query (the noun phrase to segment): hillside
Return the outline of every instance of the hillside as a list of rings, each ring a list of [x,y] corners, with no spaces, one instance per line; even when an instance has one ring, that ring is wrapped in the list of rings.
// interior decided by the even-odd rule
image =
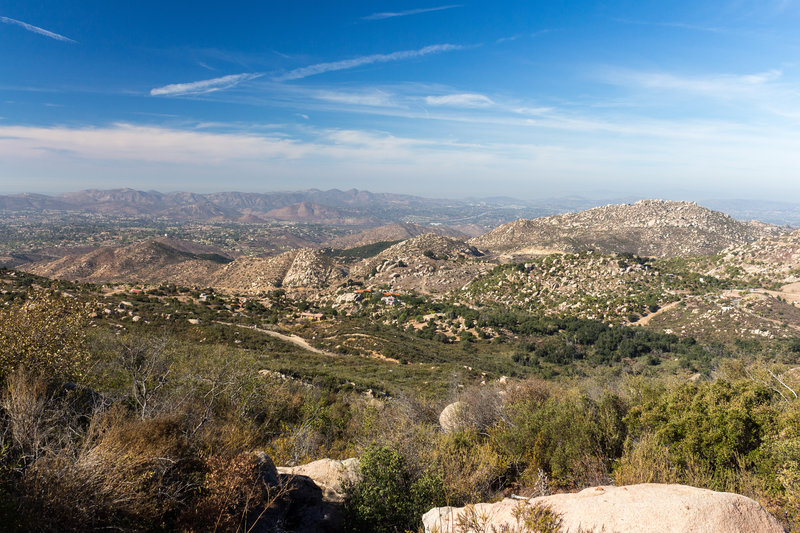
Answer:
[[[721,254],[716,263],[709,273],[716,275],[724,274],[740,280],[760,283],[764,285],[780,285],[800,282],[800,231],[795,231],[787,234],[767,237],[749,243],[728,248]]]
[[[474,280],[460,292],[459,298],[475,305],[511,307],[538,314],[576,317],[615,322],[629,320],[637,320],[639,316],[648,314],[676,298],[669,290],[674,282],[651,265],[616,256],[606,256],[589,252],[578,254],[557,254],[535,259],[523,265],[500,265],[486,275]]]
[[[738,221],[723,213],[709,210],[694,203],[653,200],[644,200],[632,204],[610,205],[575,213],[532,219],[523,219],[503,225],[482,236],[471,239],[469,243],[485,251],[508,256],[530,256],[558,252],[572,253],[593,250],[603,253],[628,253],[650,257],[671,257],[715,254],[731,246],[741,245],[766,236],[779,234],[781,230],[774,226],[754,222],[746,223]]]
[[[230,257],[215,248],[179,240],[163,238],[144,241],[121,247],[103,247],[86,253],[70,254],[55,260],[34,263],[25,267],[26,271],[42,276],[73,281],[92,282],[136,282],[155,283],[168,282],[188,284],[194,284],[199,280],[207,279],[212,273],[220,269],[222,265],[231,261]]]
[[[339,209],[311,202],[300,202],[298,203],[275,209],[270,210],[260,215],[265,218],[275,220],[307,223],[336,224],[356,225],[367,224],[371,222],[369,218],[355,216]]]

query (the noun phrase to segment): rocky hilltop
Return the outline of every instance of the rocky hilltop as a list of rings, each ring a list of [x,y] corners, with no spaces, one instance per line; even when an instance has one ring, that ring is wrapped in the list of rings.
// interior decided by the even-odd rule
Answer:
[[[240,258],[221,268],[209,281],[209,285],[235,291],[254,292],[266,291],[281,287],[290,288],[322,288],[346,275],[347,271],[319,250],[302,249],[286,252],[276,256],[265,258]]]
[[[370,285],[387,285],[395,289],[413,290],[425,293],[444,293],[461,287],[475,277],[487,271],[492,265],[475,260],[481,255],[476,249],[459,240],[432,234],[424,234],[398,243],[356,265],[351,271],[351,276],[364,278]]]
[[[609,205],[575,213],[532,219],[522,219],[500,226],[486,234],[467,241],[480,249],[508,256],[527,256],[558,252],[575,252],[594,250],[604,253],[630,253],[641,256],[656,257],[671,257],[715,254],[731,246],[741,245],[760,238],[781,233],[780,228],[756,222],[740,222],[723,213],[710,210],[694,203],[656,200],[643,200],[633,204]]]

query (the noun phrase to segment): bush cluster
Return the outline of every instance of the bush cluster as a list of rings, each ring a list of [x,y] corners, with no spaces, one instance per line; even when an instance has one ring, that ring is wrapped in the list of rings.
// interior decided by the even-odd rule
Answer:
[[[437,422],[444,403],[424,396],[371,399],[323,381],[305,383],[279,375],[258,373],[261,359],[257,351],[206,346],[168,336],[118,335],[86,327],[86,309],[65,296],[44,292],[0,316],[0,521],[6,530],[233,531],[250,529],[277,497],[273,487],[266,484],[256,452],[265,451],[276,463],[290,466],[325,457],[360,457],[362,479],[346,487],[345,513],[350,531],[404,531],[419,528],[421,515],[431,507],[487,501],[512,492],[535,495],[605,483],[672,482],[737,492],[757,499],[797,532],[800,526],[800,400],[770,373],[745,368],[727,379],[675,384],[641,378],[621,378],[602,387],[592,382],[550,382],[534,379],[462,388],[455,384],[449,400],[462,402],[451,432],[442,431]],[[502,319],[508,327],[537,329],[550,337],[525,349],[525,357],[562,361],[593,356],[605,348],[614,358],[626,349],[685,355],[695,348],[690,341],[587,321],[536,319],[511,314],[479,315],[474,324]]]

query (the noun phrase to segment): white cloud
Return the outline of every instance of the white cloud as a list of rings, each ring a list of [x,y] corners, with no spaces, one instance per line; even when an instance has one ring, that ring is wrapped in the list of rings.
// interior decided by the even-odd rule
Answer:
[[[462,93],[458,94],[452,94],[437,96],[426,96],[425,101],[428,105],[437,106],[464,107],[470,108],[491,106],[495,103],[488,97],[484,95],[471,93]]]
[[[362,20],[381,20],[390,18],[407,16],[452,9],[462,7],[459,3],[458,5],[447,5],[429,8],[424,8],[414,9],[397,12],[381,12],[362,17]]]
[[[275,78],[276,81],[283,81],[294,80],[329,72],[350,69],[365,65],[390,62],[421,57],[428,55],[463,49],[461,45],[445,44],[437,44],[424,47],[417,50],[411,50],[399,51],[387,54],[375,54],[337,61],[320,63],[295,69]]]
[[[76,43],[77,41],[56,33],[44,29],[18,20],[3,16],[0,16],[0,21],[6,24],[17,25],[31,32],[64,42]]]
[[[392,94],[382,90],[375,89],[370,91],[356,92],[324,91],[316,91],[312,93],[313,97],[325,101],[359,106],[382,107],[395,107],[397,104]]]
[[[196,94],[202,94],[216,91],[231,88],[243,82],[257,78],[263,75],[259,73],[243,73],[187,83],[171,84],[153,89],[149,92],[153,96],[174,96]]]
[[[299,187],[342,186],[444,195],[494,193],[554,192],[560,195],[602,182],[610,187],[652,191],[665,185],[690,187],[702,182],[712,191],[752,190],[798,183],[796,169],[800,168],[800,142],[792,129],[744,128],[729,124],[687,124],[683,122],[607,124],[553,117],[538,121],[532,120],[528,130],[518,122],[514,133],[507,139],[508,126],[493,136],[493,128],[475,133],[478,143],[445,135],[417,138],[363,130],[315,130],[304,126],[304,137],[281,132],[262,134],[251,131],[228,133],[121,124],[98,128],[0,126],[0,174],[10,177],[0,184],[7,188],[21,180],[62,179],[69,189],[79,180],[85,186],[138,186],[200,189],[281,188],[290,180]],[[464,136],[473,128],[461,128]]]
[[[248,134],[226,134],[123,124],[117,124],[111,127],[95,128],[81,128],[8,126],[0,127],[0,154],[7,156],[48,157],[54,154],[97,160],[118,160],[150,162],[192,163],[217,163],[238,159],[261,159],[274,157],[297,158],[307,155],[310,147],[276,136],[263,136]]]

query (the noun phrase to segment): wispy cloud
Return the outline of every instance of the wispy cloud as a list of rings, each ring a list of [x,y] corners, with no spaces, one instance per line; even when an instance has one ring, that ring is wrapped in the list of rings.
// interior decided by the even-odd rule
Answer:
[[[722,28],[710,26],[706,26],[677,22],[659,22],[635,20],[620,18],[613,18],[610,20],[623,24],[636,25],[653,26],[682,29],[694,31],[717,33],[722,33],[726,31]]]
[[[425,101],[428,105],[439,106],[464,107],[471,108],[492,106],[495,103],[488,97],[482,94],[466,93],[450,94],[438,96],[426,96]]]
[[[783,75],[780,70],[774,69],[765,72],[750,74],[715,74],[700,76],[688,76],[670,73],[615,70],[610,71],[603,76],[607,82],[628,87],[636,86],[648,89],[675,91],[705,95],[720,99],[760,95],[762,90],[780,79]]]
[[[259,73],[243,73],[187,83],[171,84],[152,89],[149,94],[155,96],[173,96],[197,94],[202,94],[230,88],[235,86],[243,82],[257,78],[264,74]]]
[[[553,111],[553,108],[549,107],[521,107],[517,108],[513,108],[513,112],[524,115],[531,115],[538,116],[547,114]]]
[[[219,69],[213,67],[202,61],[197,61],[197,64],[202,67],[208,70],[215,71]]]
[[[0,22],[7,24],[16,25],[21,27],[31,32],[60,41],[74,43],[78,42],[67,37],[44,29],[18,20],[3,16],[0,16]]]
[[[453,5],[447,5],[435,7],[414,9],[397,12],[381,12],[362,17],[362,20],[381,20],[390,18],[407,16],[452,9],[462,7],[461,3]]]
[[[300,79],[329,72],[350,69],[365,65],[390,62],[421,57],[428,55],[463,49],[463,46],[451,44],[437,44],[424,47],[417,50],[407,50],[394,52],[387,54],[375,54],[337,61],[320,63],[295,69],[275,78],[276,81],[284,81]]]
[[[330,102],[362,106],[395,107],[397,103],[391,93],[378,89],[369,91],[359,92],[323,91],[318,91],[313,94],[314,98]]]
[[[517,34],[505,37],[502,37],[495,40],[495,44],[501,44],[507,42],[512,42],[524,37],[537,37],[551,32],[552,30],[548,29],[544,29],[527,34]]]

